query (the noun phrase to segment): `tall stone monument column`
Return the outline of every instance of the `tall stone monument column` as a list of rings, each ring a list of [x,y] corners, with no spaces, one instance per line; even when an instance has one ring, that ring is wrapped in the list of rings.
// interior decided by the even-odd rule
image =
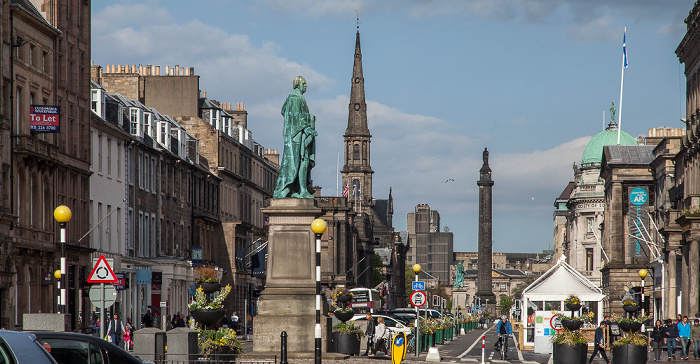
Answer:
[[[480,178],[477,182],[479,189],[479,208],[478,253],[478,282],[476,296],[481,298],[481,302],[482,308],[488,299],[488,308],[489,312],[494,313],[497,302],[494,294],[492,291],[492,187],[494,183],[491,179],[491,170],[488,163],[488,151],[485,147],[483,154],[483,164],[480,170]]]
[[[269,231],[267,273],[265,288],[261,294],[258,306],[258,314],[254,319],[253,351],[258,352],[280,352],[280,333],[285,330],[288,334],[287,347],[288,353],[309,353],[312,358],[315,344],[316,291],[315,264],[315,236],[311,229],[312,220],[321,215],[321,209],[315,206],[314,199],[302,198],[282,198],[271,200],[271,206],[262,210],[269,218]],[[327,332],[330,326],[322,320],[324,349],[329,336]]]

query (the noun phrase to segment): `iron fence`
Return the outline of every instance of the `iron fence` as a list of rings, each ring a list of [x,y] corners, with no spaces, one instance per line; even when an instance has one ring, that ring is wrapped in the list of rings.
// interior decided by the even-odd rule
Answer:
[[[155,364],[224,364],[229,363],[234,364],[277,364],[277,355],[261,354],[222,354],[214,353],[209,355],[197,354],[157,354],[153,360]]]

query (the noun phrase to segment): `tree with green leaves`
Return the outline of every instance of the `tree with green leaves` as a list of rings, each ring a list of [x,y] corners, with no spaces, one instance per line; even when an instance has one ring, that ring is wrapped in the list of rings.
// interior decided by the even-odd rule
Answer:
[[[383,280],[382,268],[384,267],[382,260],[382,258],[376,253],[375,252],[373,259],[373,279],[374,285],[375,287],[380,284]]]
[[[504,295],[500,296],[500,301],[498,305],[499,309],[503,315],[509,315],[511,309],[513,305],[513,300],[511,297]]]

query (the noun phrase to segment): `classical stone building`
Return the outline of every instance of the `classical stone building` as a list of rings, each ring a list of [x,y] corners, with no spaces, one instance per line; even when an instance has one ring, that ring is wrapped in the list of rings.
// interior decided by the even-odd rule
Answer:
[[[640,269],[650,269],[651,253],[644,230],[651,225],[649,219],[650,206],[654,206],[655,197],[651,172],[649,166],[653,159],[654,146],[644,145],[609,145],[604,148],[600,175],[604,182],[604,224],[601,241],[608,258],[601,269],[601,287],[605,296],[603,300],[603,310],[606,315],[613,313],[624,315],[621,303],[623,295],[631,289],[640,292],[641,281],[638,274]]]
[[[620,137],[620,145],[637,145],[637,141],[630,134],[619,130],[615,121],[614,111],[612,107],[611,120],[606,129],[595,135],[588,143],[584,150],[580,167],[574,164],[574,185],[567,204],[568,212],[568,227],[564,244],[568,263],[585,277],[598,286],[601,286],[601,268],[609,259],[609,251],[601,249],[601,225],[604,219],[604,182],[600,174],[604,146],[617,144],[619,131]]]
[[[0,68],[0,135],[2,170],[0,201],[0,250],[0,325],[6,328],[22,326],[22,313],[40,312],[56,312],[57,292],[52,274],[59,266],[58,226],[52,216],[53,209],[62,203],[72,209],[72,218],[67,227],[67,308],[64,312],[71,314],[71,328],[76,328],[88,303],[79,292],[83,286],[90,253],[88,241],[78,241],[89,228],[88,202],[89,198],[90,118],[89,95],[90,2],[74,2],[59,7],[49,0],[5,0],[0,2],[2,61]],[[44,132],[30,125],[31,105],[58,106],[59,128],[53,132]]]
[[[650,306],[653,310],[655,317],[675,317],[677,313],[677,307],[678,297],[681,291],[688,292],[687,288],[682,286],[683,281],[677,275],[677,267],[682,266],[681,241],[682,230],[677,221],[682,212],[679,208],[682,193],[682,185],[675,186],[676,174],[675,159],[681,147],[684,130],[665,128],[661,130],[653,130],[653,134],[666,136],[654,149],[654,158],[650,165],[654,186],[653,221],[657,222],[649,228],[649,234],[651,265],[650,278],[645,279],[645,293],[654,300]]]

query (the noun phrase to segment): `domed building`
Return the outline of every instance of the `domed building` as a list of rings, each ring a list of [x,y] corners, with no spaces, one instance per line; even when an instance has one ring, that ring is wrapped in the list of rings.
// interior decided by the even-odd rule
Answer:
[[[618,131],[619,133],[619,145],[638,145],[636,139],[626,132],[619,130],[614,118],[614,106],[611,110],[611,121],[606,129],[593,137],[588,143],[583,153],[580,167],[574,163],[574,185],[567,205],[569,212],[567,222],[568,227],[564,243],[563,251],[570,265],[588,279],[597,285],[601,286],[601,274],[600,270],[607,258],[601,244],[601,225],[604,220],[604,182],[600,175],[600,171],[604,147],[610,145],[618,145]]]

